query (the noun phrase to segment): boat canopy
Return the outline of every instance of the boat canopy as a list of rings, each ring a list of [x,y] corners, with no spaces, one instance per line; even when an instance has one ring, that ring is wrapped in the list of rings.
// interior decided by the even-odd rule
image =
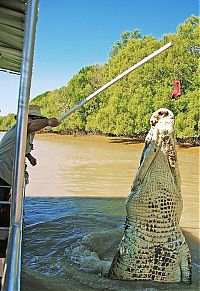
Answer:
[[[24,37],[25,17],[26,12],[27,8],[27,1],[23,0],[14,0],[10,1],[6,0],[0,0],[0,71],[6,71],[12,73],[20,74],[22,58],[23,42]]]

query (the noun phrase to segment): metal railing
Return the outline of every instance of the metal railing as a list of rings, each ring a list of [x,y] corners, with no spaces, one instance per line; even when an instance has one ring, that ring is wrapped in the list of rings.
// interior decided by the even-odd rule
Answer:
[[[27,5],[23,49],[21,71],[20,75],[19,96],[18,101],[17,124],[16,146],[14,168],[11,205],[11,219],[8,242],[6,257],[2,281],[2,291],[20,291],[21,257],[22,229],[23,198],[24,186],[24,170],[25,152],[27,131],[28,113],[28,107],[30,92],[34,47],[36,24],[37,20],[38,0],[28,0]]]

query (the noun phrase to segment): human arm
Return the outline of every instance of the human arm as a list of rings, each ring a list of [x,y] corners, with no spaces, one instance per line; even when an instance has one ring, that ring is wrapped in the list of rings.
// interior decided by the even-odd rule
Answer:
[[[41,118],[39,119],[29,120],[27,129],[27,133],[29,134],[40,130],[46,127],[47,126],[55,127],[59,125],[61,123],[57,120],[59,119],[53,118]]]

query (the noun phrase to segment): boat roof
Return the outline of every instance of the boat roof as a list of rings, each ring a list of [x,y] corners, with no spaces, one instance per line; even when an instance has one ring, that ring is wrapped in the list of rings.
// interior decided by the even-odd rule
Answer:
[[[24,34],[25,16],[27,8],[27,0],[0,0],[0,71],[5,71],[18,74],[20,73],[22,57],[22,53]]]

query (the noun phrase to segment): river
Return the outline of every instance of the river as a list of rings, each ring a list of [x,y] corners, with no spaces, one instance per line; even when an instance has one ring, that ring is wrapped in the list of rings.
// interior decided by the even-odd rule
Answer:
[[[133,179],[135,173],[138,167],[141,154],[143,147],[143,143],[134,144],[131,139],[125,139],[97,136],[68,136],[50,134],[46,135],[36,135],[34,150],[32,153],[37,158],[38,162],[37,167],[28,166],[28,170],[30,174],[30,183],[27,188],[26,196],[55,197],[99,197],[104,198],[123,197],[127,199]],[[177,151],[182,183],[182,194],[184,202],[184,208],[181,220],[181,226],[188,229],[198,238],[199,220],[199,190],[200,186],[199,175],[199,147],[183,148],[177,147]]]
[[[27,187],[26,192],[25,227],[23,249],[22,280],[22,291],[65,290],[152,290],[198,290],[199,272],[199,148],[183,148],[177,147],[178,157],[182,181],[182,194],[184,202],[184,208],[180,223],[189,245],[192,253],[192,260],[193,282],[191,286],[183,284],[167,284],[152,282],[133,282],[109,280],[102,275],[108,268],[122,236],[125,213],[125,200],[128,196],[135,172],[139,164],[140,157],[143,147],[141,143],[135,144],[129,139],[95,136],[66,136],[51,134],[36,135],[33,154],[38,162],[36,167],[28,166],[30,177],[30,183]]]

